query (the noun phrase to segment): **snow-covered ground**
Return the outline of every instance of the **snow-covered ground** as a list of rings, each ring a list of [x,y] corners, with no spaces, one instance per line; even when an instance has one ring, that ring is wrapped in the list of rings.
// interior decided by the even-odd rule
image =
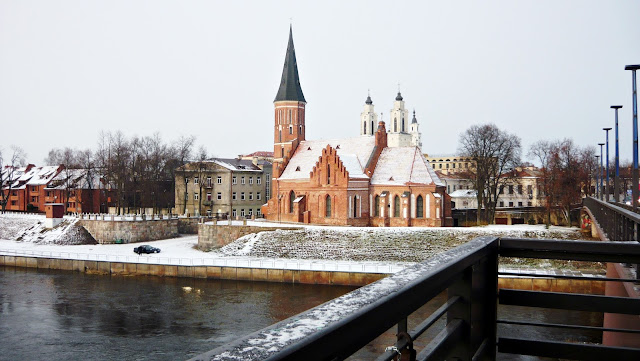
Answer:
[[[189,265],[298,269],[337,271],[393,273],[411,264],[422,261],[480,236],[496,236],[573,239],[582,238],[578,228],[552,227],[547,230],[544,226],[530,225],[473,227],[465,228],[377,228],[306,226],[294,224],[288,226],[303,229],[284,231],[267,231],[245,236],[216,251],[203,252],[196,249],[197,236],[193,235],[145,243],[161,249],[161,253],[139,256],[133,253],[133,248],[140,244],[71,244],[75,237],[74,218],[66,218],[64,224],[47,232],[42,226],[44,216],[7,214],[0,217],[0,254],[124,262]],[[283,225],[262,221],[249,221],[248,225],[271,227]]]

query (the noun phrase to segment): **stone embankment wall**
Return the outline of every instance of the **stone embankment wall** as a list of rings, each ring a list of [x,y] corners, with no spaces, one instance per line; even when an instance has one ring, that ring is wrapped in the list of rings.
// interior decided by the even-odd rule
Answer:
[[[200,218],[179,218],[178,221],[178,232],[181,234],[198,234],[198,226],[200,222]]]
[[[41,269],[62,270],[114,276],[152,276],[215,279],[252,281],[265,281],[272,282],[335,285],[362,286],[374,282],[387,276],[386,274],[370,273],[344,272],[255,268],[204,266],[186,266],[98,261],[41,258],[17,256],[0,256],[0,266],[20,267]]]
[[[294,230],[298,230],[302,228],[278,227],[264,227],[231,225],[225,224],[205,223],[198,224],[198,249],[205,251],[209,251],[216,248],[219,248],[232,242],[239,238],[249,234],[267,231],[274,231],[279,229]]]
[[[129,243],[150,241],[173,238],[178,236],[178,219],[160,219],[148,220],[124,221],[108,220],[106,217],[105,220],[92,220],[82,219],[78,221],[78,224],[84,227],[93,237],[98,243],[105,244],[116,243],[117,240],[123,240],[124,243]]]

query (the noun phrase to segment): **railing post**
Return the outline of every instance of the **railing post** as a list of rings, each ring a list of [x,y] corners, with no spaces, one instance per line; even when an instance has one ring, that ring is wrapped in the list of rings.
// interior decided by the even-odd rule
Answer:
[[[457,359],[466,361],[471,360],[471,345],[470,341],[471,325],[471,310],[472,306],[471,301],[471,290],[473,269],[470,267],[463,271],[461,277],[448,288],[448,298],[450,299],[457,296],[461,299],[451,307],[447,313],[447,324],[457,319],[462,321],[464,325],[464,330],[460,340],[449,352],[447,358]]]

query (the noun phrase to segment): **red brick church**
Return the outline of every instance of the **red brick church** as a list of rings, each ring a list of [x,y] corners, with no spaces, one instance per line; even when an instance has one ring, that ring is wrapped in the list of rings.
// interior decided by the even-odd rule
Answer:
[[[262,212],[268,220],[322,224],[365,226],[452,226],[450,199],[445,191],[445,187],[422,153],[415,112],[410,125],[402,96],[398,91],[390,117],[390,128],[388,132],[384,122],[378,122],[371,98],[367,98],[361,118],[361,133],[358,137],[324,140],[307,140],[305,132],[305,100],[300,84],[291,29],[281,82],[275,100],[274,153],[272,191],[272,198],[262,208]]]

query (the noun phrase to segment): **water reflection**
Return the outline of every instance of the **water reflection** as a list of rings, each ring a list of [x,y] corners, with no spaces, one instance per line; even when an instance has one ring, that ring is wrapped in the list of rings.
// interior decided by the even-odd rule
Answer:
[[[0,347],[3,351],[0,360],[39,359],[46,355],[47,359],[70,360],[99,358],[103,360],[167,360],[184,359],[199,354],[351,291],[353,287],[302,285],[149,277],[110,277],[58,271],[7,268],[0,268]]]

